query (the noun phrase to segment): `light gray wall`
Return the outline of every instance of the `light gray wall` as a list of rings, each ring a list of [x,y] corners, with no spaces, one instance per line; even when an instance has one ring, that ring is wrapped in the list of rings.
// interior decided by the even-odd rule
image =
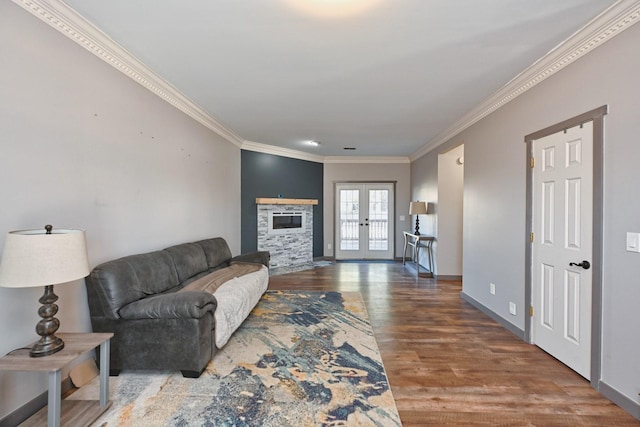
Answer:
[[[91,266],[119,256],[162,248],[173,244],[220,235],[227,239],[234,254],[238,253],[240,236],[240,150],[197,123],[13,3],[2,1],[0,5],[0,51],[3,57],[0,72],[0,217],[0,248],[4,246],[5,233],[10,230],[42,227],[49,222],[55,226],[86,229]],[[38,303],[43,288],[23,289],[0,288],[0,355],[35,341]],[[47,389],[46,374],[0,373],[0,419]],[[62,331],[91,331],[83,281],[56,287]]]
[[[458,164],[458,159],[464,155],[464,146],[460,145],[438,156],[438,204],[437,209],[438,213],[437,232],[438,237],[436,259],[437,268],[435,271],[438,276],[462,276],[462,270],[463,208],[463,189],[464,165]]]
[[[396,198],[395,215],[396,237],[395,241],[396,257],[402,256],[403,242],[402,230],[413,229],[409,223],[409,218],[410,168],[410,164],[374,164],[352,163],[348,164],[336,163],[326,163],[324,167],[324,217],[325,221],[324,228],[324,255],[328,257],[334,257],[333,243],[334,239],[334,182],[360,181],[383,182],[396,181],[395,200]],[[398,220],[401,215],[405,217],[404,221]],[[327,243],[332,243],[332,248],[328,249]]]
[[[432,151],[418,159],[411,164],[411,201],[423,201],[430,202],[435,204],[436,213],[433,221],[425,221],[425,225],[420,227],[425,233],[437,236],[437,219],[438,197],[438,151]],[[412,223],[410,228],[413,230],[415,223],[415,217],[412,215]]]
[[[640,143],[640,91],[636,79],[640,71],[640,56],[637,51],[640,40],[640,24],[630,28],[458,135],[446,145],[464,140],[465,152],[464,191],[464,232],[463,292],[520,329],[524,328],[525,207],[526,154],[523,139],[525,135],[604,105],[609,105],[609,113],[605,118],[604,159],[604,250],[603,269],[602,382],[635,405],[635,415],[639,417],[640,367],[640,333],[638,329],[638,304],[640,300],[640,254],[625,252],[625,232],[640,231],[640,204],[635,183],[640,182]],[[435,154],[430,153],[412,164],[412,198],[421,197],[422,188],[434,188],[433,174],[425,169],[432,168]],[[518,314],[514,317],[508,314],[508,301],[517,303]],[[498,288],[495,296],[489,295],[489,282],[494,282]]]
[[[435,214],[429,215],[422,215],[420,219],[420,233],[435,236],[436,239],[432,247],[434,263],[433,270],[435,274],[438,274],[438,252],[439,248],[438,235],[439,206],[438,179],[438,151],[435,150],[428,153],[415,161],[411,165],[411,201],[422,201],[433,203],[435,207]],[[424,266],[428,266],[427,255],[425,251],[420,251],[420,264]],[[411,216],[411,222],[407,228],[414,231],[415,225],[415,216]]]

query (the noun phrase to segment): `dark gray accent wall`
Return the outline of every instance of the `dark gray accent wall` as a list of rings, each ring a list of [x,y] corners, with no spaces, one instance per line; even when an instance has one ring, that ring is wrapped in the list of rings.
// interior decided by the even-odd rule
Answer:
[[[257,197],[274,197],[312,199],[318,199],[318,205],[313,206],[313,257],[323,257],[323,183],[324,165],[320,163],[283,157],[270,154],[241,150],[241,249],[243,253],[257,250],[257,207],[255,201]]]

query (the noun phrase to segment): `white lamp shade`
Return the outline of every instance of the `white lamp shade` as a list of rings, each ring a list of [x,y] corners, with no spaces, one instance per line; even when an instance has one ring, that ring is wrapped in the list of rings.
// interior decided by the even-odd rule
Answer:
[[[427,214],[427,209],[426,202],[417,201],[415,202],[410,202],[410,206],[409,213],[410,215]]]
[[[30,230],[12,231],[7,234],[0,264],[0,286],[7,287],[33,287],[64,283],[80,279],[90,274],[84,230],[62,229],[53,229],[50,235],[43,229]]]

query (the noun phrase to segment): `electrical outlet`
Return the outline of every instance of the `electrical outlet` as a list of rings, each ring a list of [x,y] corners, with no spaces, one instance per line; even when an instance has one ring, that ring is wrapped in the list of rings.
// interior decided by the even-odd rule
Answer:
[[[400,215],[399,218],[400,221],[405,221],[405,215]]]
[[[640,233],[631,232],[627,232],[626,237],[626,250],[632,252],[640,252]]]
[[[515,316],[516,314],[516,304],[512,302],[509,302],[509,312],[510,314]]]
[[[330,243],[327,244],[327,249],[331,250],[332,248],[332,244]]]
[[[490,293],[491,295],[495,295],[496,293],[496,285],[493,283],[488,284],[490,285]]]

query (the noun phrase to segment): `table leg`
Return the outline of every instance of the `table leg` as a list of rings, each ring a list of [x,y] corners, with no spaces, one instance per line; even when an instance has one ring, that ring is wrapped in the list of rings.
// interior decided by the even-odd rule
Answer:
[[[107,405],[109,398],[109,368],[110,346],[110,340],[108,339],[100,344],[100,406],[104,406]]]
[[[50,427],[60,427],[61,409],[61,370],[57,370],[49,373],[48,405],[48,416],[47,425]]]
[[[419,276],[419,266],[420,268],[419,259],[419,251],[420,243],[419,239],[416,239],[415,243],[414,252],[414,261],[416,265],[416,272]]]
[[[402,261],[404,266],[405,264],[406,252],[408,244],[408,240],[407,235],[404,235],[404,247]]]

